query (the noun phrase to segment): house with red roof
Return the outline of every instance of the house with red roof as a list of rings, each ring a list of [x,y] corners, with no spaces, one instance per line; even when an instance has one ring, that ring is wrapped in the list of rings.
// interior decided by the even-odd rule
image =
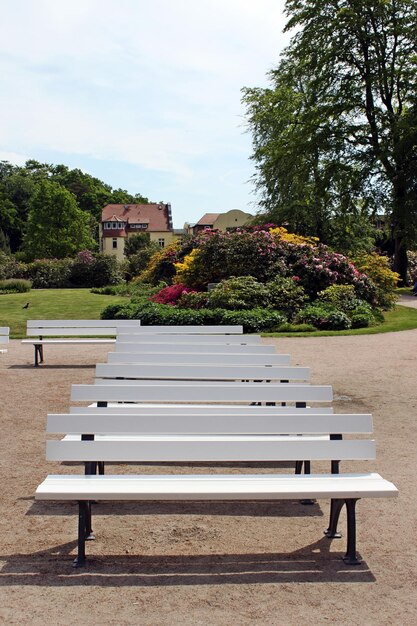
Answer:
[[[108,204],[103,208],[99,230],[100,249],[103,253],[115,255],[121,261],[124,257],[124,247],[126,239],[134,234],[145,232],[149,233],[151,241],[155,241],[163,248],[174,240],[174,232],[172,220],[171,205],[163,203],[152,203],[150,204]]]
[[[204,230],[219,230],[223,232],[229,231],[247,224],[253,219],[253,215],[249,214],[237,209],[233,209],[223,213],[207,213],[203,215],[197,223],[187,225],[186,229],[189,234],[195,235]]]

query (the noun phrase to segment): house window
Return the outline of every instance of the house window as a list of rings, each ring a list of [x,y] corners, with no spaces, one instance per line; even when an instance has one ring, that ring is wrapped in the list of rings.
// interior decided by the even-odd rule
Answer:
[[[117,249],[117,238],[113,238],[112,241],[112,247],[113,249]]]
[[[158,241],[159,246],[163,248],[165,245],[165,239],[163,238],[159,238]]]

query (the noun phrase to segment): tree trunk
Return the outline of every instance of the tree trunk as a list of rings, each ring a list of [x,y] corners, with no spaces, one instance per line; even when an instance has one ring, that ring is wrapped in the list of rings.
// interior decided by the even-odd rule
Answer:
[[[394,240],[394,255],[393,270],[399,274],[401,280],[400,287],[408,286],[407,275],[408,262],[406,246],[402,237],[398,236]]]

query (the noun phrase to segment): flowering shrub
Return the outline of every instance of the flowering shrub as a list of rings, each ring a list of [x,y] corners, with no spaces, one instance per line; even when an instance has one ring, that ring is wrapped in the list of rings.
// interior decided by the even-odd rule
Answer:
[[[296,321],[299,323],[304,323],[311,324],[320,330],[336,330],[349,329],[351,326],[351,321],[347,315],[342,311],[334,309],[332,306],[326,303],[309,305],[299,312]]]
[[[184,293],[191,291],[182,284],[173,284],[175,285],[168,286],[164,288],[150,298],[151,301],[161,304],[168,304],[175,305]]]
[[[153,253],[149,260],[147,267],[139,276],[140,280],[155,285],[162,281],[169,283],[171,283],[176,271],[174,263],[178,260],[178,255],[180,247],[180,241],[175,241],[159,251]]]
[[[384,309],[389,309],[394,306],[397,299],[395,292],[400,275],[390,269],[389,260],[387,257],[379,255],[375,253],[369,254],[362,254],[355,259],[355,266],[369,277],[373,282],[376,287],[375,304]]]
[[[208,293],[204,292],[190,291],[183,291],[181,296],[176,305],[181,308],[198,309],[207,308],[208,304]]]

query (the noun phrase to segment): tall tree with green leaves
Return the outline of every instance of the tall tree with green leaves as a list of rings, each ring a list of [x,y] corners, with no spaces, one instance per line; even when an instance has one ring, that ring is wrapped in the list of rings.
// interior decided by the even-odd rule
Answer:
[[[417,148],[417,3],[413,0],[286,0],[286,12],[289,19],[285,30],[297,29],[276,70],[271,73],[274,87],[270,90],[245,90],[244,97],[249,113],[249,124],[254,135],[254,157],[257,167],[257,185],[263,192],[264,208],[282,207],[292,201],[299,209],[297,214],[309,217],[312,212],[317,220],[324,216],[324,223],[336,225],[338,215],[349,216],[352,227],[373,210],[386,209],[395,246],[394,268],[405,281],[407,261],[406,250],[417,240],[417,187],[416,170]]]
[[[79,251],[85,249],[94,249],[96,245],[91,235],[91,216],[79,208],[73,194],[56,183],[45,179],[39,182],[35,192],[29,201],[29,211],[23,248],[28,258],[62,258],[74,256]]]

